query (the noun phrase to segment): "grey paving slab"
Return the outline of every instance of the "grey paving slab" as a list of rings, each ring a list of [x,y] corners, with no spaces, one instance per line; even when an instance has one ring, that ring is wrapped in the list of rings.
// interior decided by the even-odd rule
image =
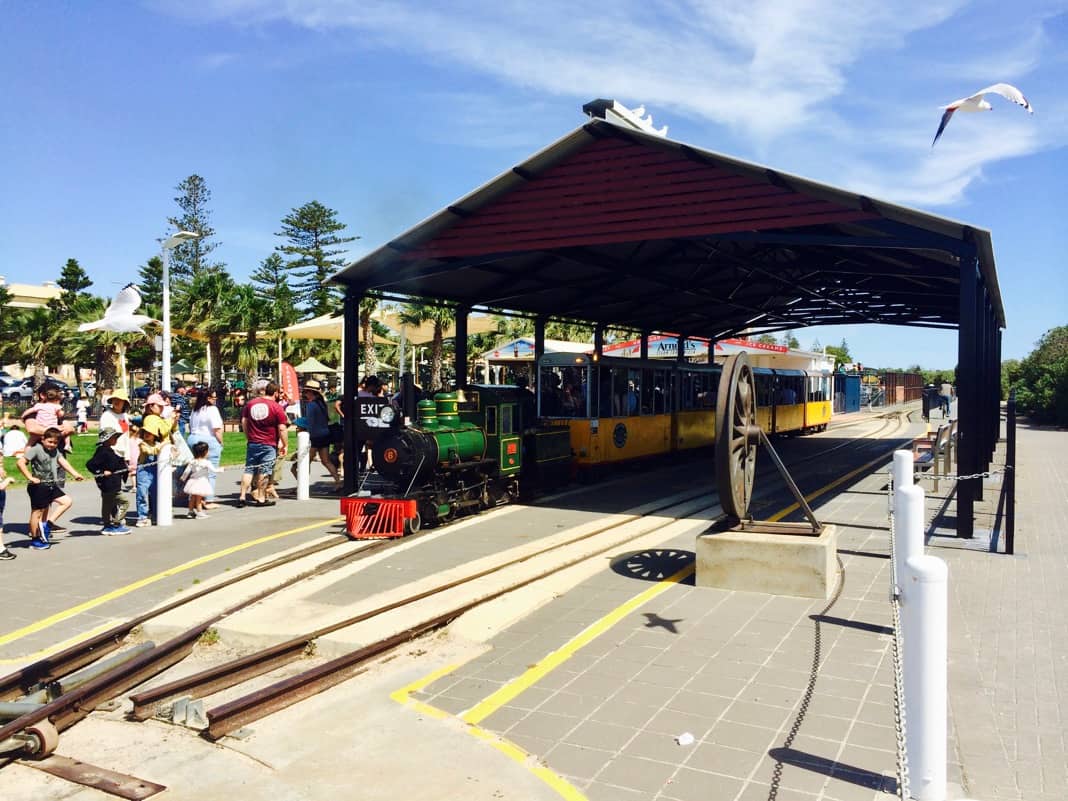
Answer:
[[[129,536],[102,537],[98,520],[99,492],[93,482],[69,482],[66,489],[74,502],[72,511],[63,521],[69,532],[57,536],[51,550],[37,552],[27,547],[28,496],[21,485],[8,490],[4,540],[17,557],[1,567],[4,603],[3,629],[0,633],[0,660],[18,659],[101,626],[131,618],[213,576],[236,570],[252,561],[330,534],[341,534],[338,497],[316,495],[302,503],[286,497],[271,509],[233,507],[237,487],[220,483],[221,507],[204,520],[189,520],[176,514],[172,526],[135,529]],[[267,539],[271,534],[286,534],[279,538]]]

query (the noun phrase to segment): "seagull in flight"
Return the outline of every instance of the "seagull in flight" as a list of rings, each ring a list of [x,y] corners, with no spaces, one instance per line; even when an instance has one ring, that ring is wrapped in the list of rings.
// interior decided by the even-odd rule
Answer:
[[[121,289],[105,311],[103,319],[79,325],[78,331],[102,330],[120,333],[130,333],[139,332],[146,336],[143,326],[156,320],[148,316],[135,313],[141,304],[141,295],[135,283],[129,283]]]
[[[998,83],[981,90],[968,97],[957,100],[943,107],[944,111],[938,130],[932,143],[932,148],[938,140],[955,111],[970,112],[986,111],[993,110],[991,104],[984,99],[984,95],[991,93],[997,94],[1025,108],[1030,113],[1034,112],[1029,102],[1018,88],[1006,83]]]

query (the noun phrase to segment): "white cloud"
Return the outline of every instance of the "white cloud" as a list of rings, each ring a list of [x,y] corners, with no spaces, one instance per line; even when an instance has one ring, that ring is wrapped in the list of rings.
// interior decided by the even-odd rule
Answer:
[[[214,0],[198,7],[200,18],[244,26],[291,25],[326,34],[360,32],[359,41],[476,73],[529,95],[582,100],[610,96],[631,103],[644,102],[660,124],[672,122],[671,115],[724,127],[734,140],[733,153],[775,163],[791,143],[803,142],[809,160],[823,165],[824,180],[872,189],[872,194],[921,205],[955,203],[988,164],[1063,144],[1064,135],[1035,134],[1023,125],[993,126],[971,138],[953,129],[954,141],[940,142],[936,154],[926,153],[938,122],[937,106],[966,94],[986,82],[1015,79],[1037,68],[1046,39],[1043,22],[1052,7],[1027,13],[978,0],[858,0],[848,5],[835,0],[621,0],[611,4],[577,4],[568,0],[544,0],[540,2],[459,0],[448,5],[360,0]],[[458,103],[447,121],[463,134],[479,125],[470,115],[485,108]],[[506,146],[516,141],[501,125],[483,127],[484,146]],[[940,43],[933,60],[926,51],[928,40]],[[435,136],[450,136],[442,125]]]
[[[202,69],[210,71],[216,70],[238,59],[238,54],[233,52],[216,52],[202,55],[198,58],[198,64]]]

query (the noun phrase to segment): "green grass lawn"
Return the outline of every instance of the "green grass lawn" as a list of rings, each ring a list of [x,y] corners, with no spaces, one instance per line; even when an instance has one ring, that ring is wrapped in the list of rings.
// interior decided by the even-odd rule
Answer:
[[[88,476],[85,465],[95,450],[97,435],[94,430],[88,434],[72,436],[73,453],[68,455],[68,459],[79,472]],[[246,439],[241,431],[224,431],[223,450],[221,464],[227,466],[244,464]],[[3,457],[4,470],[19,484],[24,484],[25,480],[17,466],[15,457]],[[289,449],[291,453],[296,449],[296,432],[290,429],[289,436]]]

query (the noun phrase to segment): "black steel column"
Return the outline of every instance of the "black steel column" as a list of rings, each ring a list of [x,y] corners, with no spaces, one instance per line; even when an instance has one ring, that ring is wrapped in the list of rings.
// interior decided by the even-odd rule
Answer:
[[[987,379],[987,345],[986,289],[985,282],[980,274],[975,302],[976,313],[976,385],[973,393],[975,410],[974,427],[974,455],[976,468],[961,474],[971,474],[985,470],[987,465],[985,457],[987,432],[986,415]],[[982,501],[984,488],[982,479],[972,479],[975,501]]]
[[[343,302],[343,350],[345,362],[342,366],[343,373],[342,396],[342,409],[344,429],[344,447],[342,460],[343,482],[343,491],[347,495],[357,491],[359,453],[362,443],[357,442],[355,420],[355,399],[359,382],[359,366],[362,361],[359,344],[359,309],[363,297],[363,293],[351,287],[347,287]]]
[[[648,358],[648,340],[649,332],[644,330],[639,333],[640,339],[640,359],[644,360]]]
[[[598,360],[602,354],[603,355],[605,327],[601,324],[595,325],[594,340],[594,350]]]
[[[538,371],[541,359],[545,354],[545,336],[546,318],[543,316],[537,316],[534,320],[534,364],[531,371],[530,382],[530,388],[535,394],[535,409],[540,409],[540,384]]]
[[[990,384],[987,410],[989,423],[989,436],[988,463],[993,463],[1000,435],[1000,402],[1001,380],[1001,335],[996,314],[993,307],[993,300],[988,294],[987,302],[990,331],[989,342]]]
[[[978,395],[979,379],[977,367],[978,361],[978,322],[977,318],[979,289],[977,261],[973,248],[967,248],[960,259],[959,314],[958,343],[958,474],[970,474],[978,471]],[[957,537],[972,538],[974,534],[975,481],[957,481]]]
[[[1006,554],[1014,555],[1015,513],[1016,420],[1016,402],[1015,389],[1010,391],[1007,406],[1006,441],[1005,473],[1003,486],[1006,502],[1005,526],[1006,536]]]
[[[467,306],[459,306],[456,310],[454,347],[455,355],[455,382],[457,390],[468,384],[468,316],[471,308]]]

